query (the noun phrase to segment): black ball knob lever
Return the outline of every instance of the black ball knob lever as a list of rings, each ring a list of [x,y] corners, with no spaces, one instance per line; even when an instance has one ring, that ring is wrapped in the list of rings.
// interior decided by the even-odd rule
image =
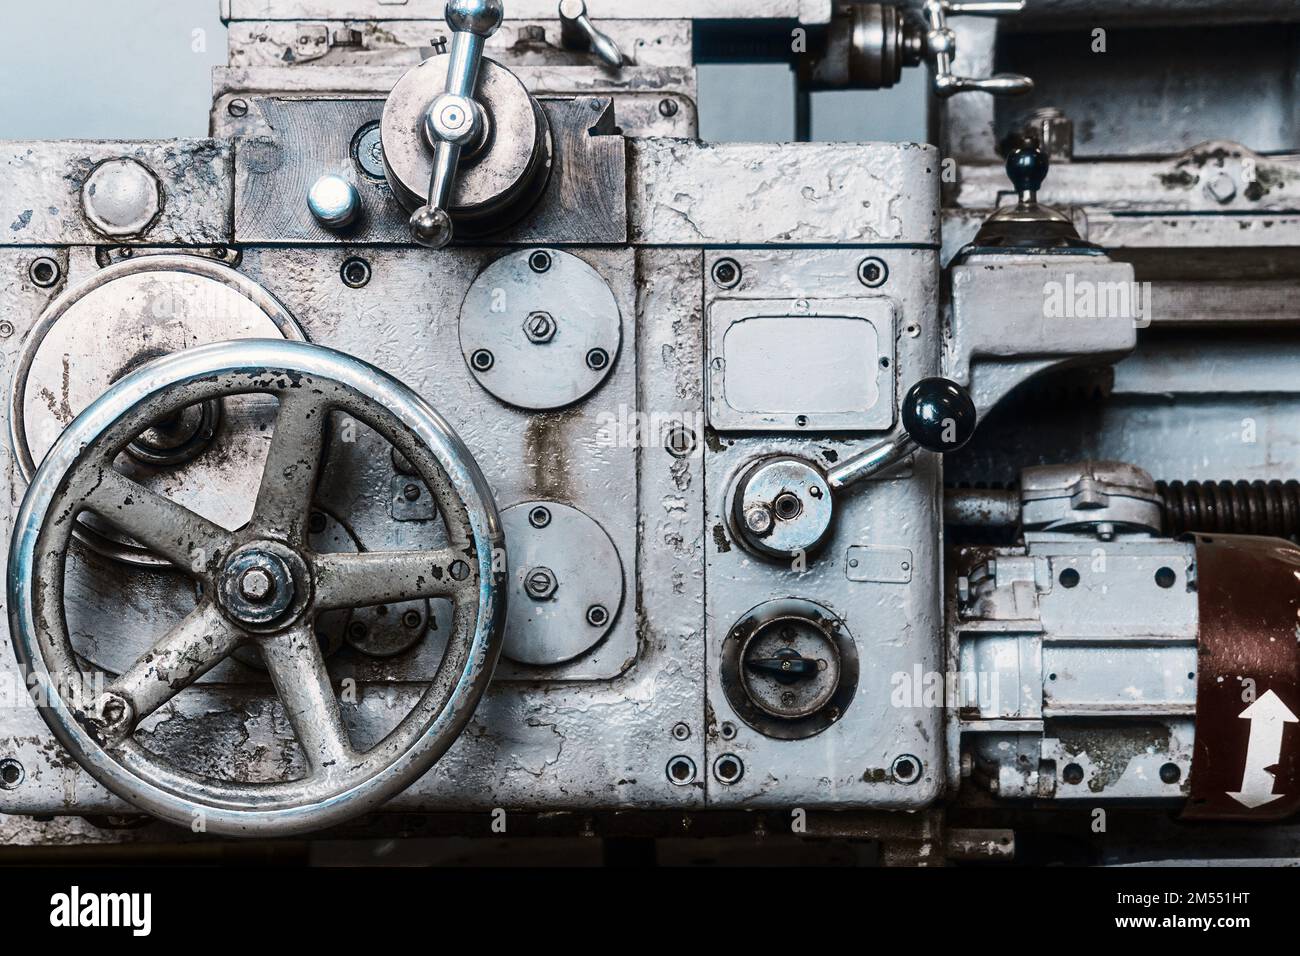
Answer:
[[[902,423],[909,437],[920,447],[931,452],[944,453],[955,451],[965,445],[972,437],[977,427],[977,410],[969,391],[953,381],[938,376],[921,380],[911,387],[904,400],[902,410]]]
[[[1038,192],[1046,178],[1050,165],[1048,157],[1042,149],[1036,146],[1020,146],[1009,154],[1006,161],[1006,172],[1017,193],[1022,197]]]

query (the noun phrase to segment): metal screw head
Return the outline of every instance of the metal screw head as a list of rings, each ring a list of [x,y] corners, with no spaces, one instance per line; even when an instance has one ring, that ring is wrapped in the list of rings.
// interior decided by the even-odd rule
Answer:
[[[409,610],[403,613],[402,620],[403,626],[409,629],[413,630],[419,627],[423,622],[423,617],[417,610]]]
[[[9,338],[14,334],[15,328],[11,322],[6,320],[4,321],[0,321],[0,338]]]
[[[341,268],[340,275],[342,280],[349,288],[358,289],[368,285],[372,275],[370,264],[366,260],[356,257],[346,259]]]
[[[679,112],[679,107],[676,101],[667,98],[660,101],[658,105],[658,110],[661,115],[668,118],[675,116]]]
[[[678,722],[672,729],[672,736],[677,740],[682,741],[690,738],[690,728],[685,722]]]
[[[744,774],[744,765],[742,760],[734,754],[722,754],[714,761],[713,772],[716,779],[723,784],[731,785],[740,781]]]
[[[361,197],[355,186],[341,176],[329,174],[319,177],[308,192],[308,207],[314,218],[327,229],[336,230],[344,229],[356,222],[361,212]]]
[[[381,180],[386,178],[384,163],[381,125],[372,122],[359,130],[354,139],[353,148],[354,159],[364,174],[372,179]]]
[[[1205,188],[1207,193],[1219,203],[1228,203],[1236,196],[1237,188],[1232,176],[1225,172],[1220,171],[1207,182]]]
[[[557,324],[551,315],[544,311],[536,311],[531,313],[525,321],[524,330],[529,341],[535,344],[544,344],[550,342],[554,337],[557,330]]]
[[[589,624],[594,627],[600,627],[605,625],[609,619],[609,614],[607,610],[603,605],[595,604],[588,608],[586,614],[586,619]]]
[[[885,262],[878,257],[868,257],[859,264],[858,271],[858,277],[862,284],[869,288],[877,288],[885,284],[888,278],[889,270]]]
[[[259,603],[266,601],[272,595],[274,588],[274,583],[270,575],[264,570],[260,568],[251,568],[241,576],[239,584],[241,595],[248,600]]]
[[[243,117],[247,115],[249,111],[249,103],[245,100],[240,98],[232,100],[228,105],[227,110],[232,117]]]
[[[550,510],[542,506],[537,506],[530,511],[529,516],[529,522],[535,528],[541,529],[549,525],[551,521],[551,515]]]
[[[33,284],[40,288],[49,288],[57,284],[61,276],[61,269],[59,265],[54,259],[47,257],[39,257],[30,264],[28,274]]]
[[[403,495],[404,499],[410,502],[416,502],[421,496],[421,490],[418,484],[412,482],[405,485],[403,489]]]
[[[694,431],[684,426],[680,425],[670,429],[665,439],[665,448],[673,457],[682,458],[688,457],[696,450],[697,440]]]
[[[744,518],[746,526],[751,533],[764,537],[772,531],[774,524],[772,512],[767,506],[760,503],[755,503],[747,507],[744,512]]]
[[[536,273],[541,274],[547,272],[551,267],[552,263],[552,259],[549,253],[543,250],[539,250],[532,253],[529,258],[529,267]]]
[[[712,277],[715,284],[724,289],[731,289],[738,285],[742,276],[742,271],[740,266],[734,259],[724,258],[717,260],[712,269]]]
[[[554,596],[558,588],[558,581],[553,571],[545,567],[536,567],[527,571],[524,577],[524,585],[526,593],[535,600],[547,600]]]
[[[25,778],[25,770],[18,760],[11,758],[0,759],[0,787],[7,790],[15,789],[20,786]]]
[[[776,517],[782,520],[790,520],[798,516],[804,508],[798,496],[790,492],[785,492],[777,496],[774,502],[774,509]]]
[[[487,349],[479,349],[474,352],[471,357],[471,365],[476,371],[485,372],[492,368],[495,362],[493,354]]]
[[[683,755],[678,755],[669,760],[665,769],[668,781],[675,786],[687,786],[694,782],[696,775],[696,765],[690,757]]]
[[[607,367],[609,363],[609,355],[604,349],[598,348],[594,348],[587,353],[586,362],[589,368],[595,371],[600,371]]]

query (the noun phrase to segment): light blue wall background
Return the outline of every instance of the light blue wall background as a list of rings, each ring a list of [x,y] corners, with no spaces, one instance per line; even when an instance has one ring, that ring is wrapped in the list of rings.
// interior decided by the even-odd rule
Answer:
[[[3,0],[4,53],[0,60],[0,139],[197,137],[207,133],[212,67],[225,63],[226,33],[218,18],[218,0]],[[707,65],[699,68],[701,137],[714,140],[787,140],[793,137],[794,91],[791,71],[783,65]],[[834,92],[813,95],[813,138],[840,140],[919,140],[924,138],[924,71],[910,70],[895,90],[874,93]]]

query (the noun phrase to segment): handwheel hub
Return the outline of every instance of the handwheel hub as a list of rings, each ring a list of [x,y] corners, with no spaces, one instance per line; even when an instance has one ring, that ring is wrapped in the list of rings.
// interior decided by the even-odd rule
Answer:
[[[219,576],[219,591],[221,604],[228,617],[241,626],[263,631],[278,630],[293,623],[305,609],[309,592],[309,574],[306,562],[292,550],[275,542],[264,541],[251,544],[235,552],[226,562]]]

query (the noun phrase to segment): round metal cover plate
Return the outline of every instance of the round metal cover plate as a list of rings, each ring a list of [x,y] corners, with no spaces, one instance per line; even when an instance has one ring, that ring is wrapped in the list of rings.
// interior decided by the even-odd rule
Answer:
[[[22,474],[27,480],[71,420],[130,371],[162,355],[208,343],[247,338],[305,340],[305,335],[289,313],[260,285],[224,265],[193,256],[163,255],[143,257],[107,267],[53,301],[29,334],[19,359],[10,394],[12,442]],[[269,395],[250,395],[224,400],[218,432],[205,450],[189,462],[158,468],[123,455],[117,465],[125,474],[227,528],[238,528],[249,520],[278,405]],[[100,523],[86,538],[101,554],[146,565],[166,564]]]
[[[623,569],[616,546],[598,522],[574,507],[547,501],[531,501],[512,506],[501,513],[511,571],[510,588],[508,596],[504,655],[518,663],[539,666],[558,665],[587,653],[607,635],[621,608],[624,588]],[[550,571],[555,586],[549,597],[537,598],[530,593],[529,580],[541,570]]]
[[[462,351],[473,376],[488,392],[509,405],[531,410],[551,410],[570,405],[592,393],[611,374],[621,346],[621,315],[612,290],[596,270],[574,255],[560,251],[535,249],[512,253],[493,262],[474,281],[463,303],[459,326]]]

